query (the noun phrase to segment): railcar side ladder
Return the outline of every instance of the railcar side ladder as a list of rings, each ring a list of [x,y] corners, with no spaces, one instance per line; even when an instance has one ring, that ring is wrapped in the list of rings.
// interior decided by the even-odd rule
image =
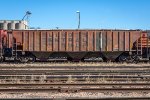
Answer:
[[[141,55],[142,56],[144,52],[145,57],[148,58],[149,58],[150,54],[149,49],[150,45],[150,41],[148,36],[141,36],[140,39],[139,38],[136,42],[136,46],[137,50],[135,51],[137,51],[137,55]],[[143,50],[144,50],[144,51],[143,52]]]
[[[17,57],[17,44],[14,38],[11,40],[13,40],[12,47],[12,56]]]
[[[140,38],[141,39],[136,41],[136,49],[137,49],[136,51],[137,51],[137,55],[142,55],[142,39]],[[139,42],[139,41],[141,41]]]

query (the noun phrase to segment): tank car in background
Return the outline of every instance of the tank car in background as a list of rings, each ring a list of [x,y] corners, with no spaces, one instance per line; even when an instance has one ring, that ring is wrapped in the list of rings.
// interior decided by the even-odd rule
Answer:
[[[111,61],[128,62],[143,61],[141,60],[148,61],[150,54],[149,50],[150,44],[149,37],[149,33],[148,31],[136,30],[11,30],[5,31],[1,30],[0,32],[1,38],[1,44],[0,42],[1,48],[1,61],[6,61],[8,60],[24,62],[33,61],[31,62],[38,61]]]

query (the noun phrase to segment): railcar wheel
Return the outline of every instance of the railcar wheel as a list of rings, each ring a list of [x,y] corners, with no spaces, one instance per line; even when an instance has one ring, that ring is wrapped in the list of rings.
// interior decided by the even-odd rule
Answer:
[[[29,60],[29,58],[27,57],[20,57],[19,60],[21,63],[27,63]]]
[[[36,57],[32,56],[28,57],[31,59],[29,61],[31,62],[35,62],[36,61]]]
[[[123,63],[126,62],[127,58],[127,56],[123,55],[122,54],[119,58],[119,62]]]
[[[126,60],[127,63],[134,63],[135,61],[135,60],[134,56],[128,56]]]
[[[140,56],[134,56],[134,63],[139,63],[141,58]]]

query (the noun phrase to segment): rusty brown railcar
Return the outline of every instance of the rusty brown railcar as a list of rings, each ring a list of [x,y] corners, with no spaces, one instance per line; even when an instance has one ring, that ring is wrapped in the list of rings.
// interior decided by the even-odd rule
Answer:
[[[28,56],[32,55],[38,59],[59,58],[64,58],[64,57],[70,60],[83,60],[86,58],[101,58],[107,60],[115,60],[121,55],[124,53],[134,52],[139,53],[137,49],[141,49],[139,48],[135,48],[137,43],[138,44],[142,42],[136,41],[141,38],[142,38],[143,35],[147,35],[148,34],[140,30],[10,30],[12,31],[8,31],[8,35],[7,40],[8,48],[14,48],[12,49],[17,51],[13,53],[15,53],[19,52],[18,54],[14,54],[12,55],[19,56]]]
[[[3,51],[3,47],[6,47],[7,43],[6,45],[7,33],[7,31],[1,30],[0,31],[0,62],[3,61],[4,57],[3,56],[4,52]]]

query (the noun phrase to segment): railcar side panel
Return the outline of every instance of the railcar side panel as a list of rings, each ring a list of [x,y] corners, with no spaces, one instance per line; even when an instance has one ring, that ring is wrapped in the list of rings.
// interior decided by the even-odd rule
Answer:
[[[108,51],[107,48],[107,41],[108,43],[107,38],[107,31],[102,31],[102,51]]]
[[[118,38],[119,34],[118,36],[118,31],[114,31],[113,34],[113,51],[119,51]]]
[[[130,43],[129,38],[129,32],[127,30],[125,33],[125,51],[129,51],[129,41]]]
[[[40,51],[40,32],[36,31],[35,33],[34,31],[34,50],[36,51]]]
[[[86,31],[82,31],[81,34],[82,32],[81,37],[81,51],[87,51],[87,35]]]
[[[68,43],[68,51],[73,51],[73,34],[75,34],[71,31],[69,31],[68,34],[68,39],[67,37]]]
[[[101,38],[102,34],[100,31],[97,31],[96,34],[96,51],[101,51],[101,46],[102,48],[101,44],[102,36]]]
[[[113,32],[112,31],[108,31],[107,34],[107,50],[109,51],[113,51],[113,39],[114,41]]]
[[[48,32],[48,46],[47,44],[48,48],[47,46],[48,49],[46,50],[51,51],[54,49],[52,49],[53,45],[52,42],[53,44],[52,40],[53,42],[53,36],[52,32]]]
[[[79,51],[80,49],[79,50],[80,46],[80,41],[79,43],[80,39],[79,35],[80,37],[80,35],[78,31],[77,30],[74,34],[75,36],[75,40],[74,38],[75,42],[75,51]]]
[[[140,31],[133,31],[107,30],[56,30],[43,30],[26,30],[20,31],[22,30],[17,30],[15,31],[11,31],[13,32],[13,36],[16,40],[18,44],[23,45],[23,51],[39,51],[48,52],[46,51],[52,52],[59,51],[63,52],[63,51],[67,52],[67,51],[71,52],[84,51],[82,52],[89,51],[113,51],[128,51],[132,50],[133,44],[139,37],[140,39]]]
[[[93,50],[93,33],[90,31],[88,31],[88,50],[91,51]]]
[[[24,41],[23,45],[24,43],[23,47],[24,49],[22,50],[28,51],[29,49],[29,33],[30,32],[26,31],[24,33]]]
[[[59,50],[64,51],[66,50],[66,32],[63,32],[62,30],[61,34],[61,38],[60,42],[61,40],[60,46],[61,44],[61,49]]]
[[[124,41],[124,32],[123,31],[119,31],[119,32],[118,36],[119,34],[118,38],[119,37],[118,41],[119,39],[118,44],[119,42],[118,46],[119,46],[118,50],[120,51],[124,51],[125,47],[124,49],[125,46]]]
[[[33,51],[34,49],[33,50],[34,47],[34,43],[35,45],[34,40],[34,34],[33,36],[34,32],[32,31],[30,32],[29,33],[29,50],[27,51]]]

